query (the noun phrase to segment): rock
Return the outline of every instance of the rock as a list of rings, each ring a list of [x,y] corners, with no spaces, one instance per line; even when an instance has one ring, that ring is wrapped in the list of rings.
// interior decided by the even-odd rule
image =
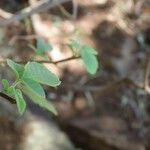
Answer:
[[[71,143],[65,134],[65,133],[62,132],[53,121],[49,121],[49,122],[42,118],[31,115],[30,114],[30,118],[28,123],[27,124],[25,129],[27,130],[25,134],[25,137],[23,141],[20,145],[20,148],[18,149],[25,150],[31,150],[29,149],[36,150],[72,150],[74,149]]]
[[[38,114],[34,113],[29,110],[27,110],[23,116],[19,116],[17,110],[13,105],[8,103],[8,102],[1,98],[0,101],[0,145],[1,149],[6,150],[35,150],[73,150],[74,148],[72,144],[68,138],[65,133],[62,132],[50,116],[50,114],[48,118],[41,116],[44,114]],[[48,113],[50,112],[45,112]]]

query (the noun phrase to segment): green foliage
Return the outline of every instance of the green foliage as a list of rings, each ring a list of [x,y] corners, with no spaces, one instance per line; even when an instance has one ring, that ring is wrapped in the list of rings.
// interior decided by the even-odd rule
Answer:
[[[40,38],[38,38],[36,43],[36,47],[32,46],[34,45],[29,45],[31,49],[32,48],[34,50],[37,55],[40,55],[42,56],[46,53],[44,52],[51,51],[53,49],[51,45],[47,43],[44,39]]]
[[[55,114],[57,114],[57,112],[51,103],[49,102],[42,96],[38,93],[37,93],[35,89],[32,89],[32,88],[28,86],[29,85],[24,82],[23,86],[22,84],[21,87],[21,88],[24,94],[28,96],[32,101],[42,107],[43,107],[52,112]]]
[[[37,41],[37,46],[36,44],[37,48],[37,53],[39,53],[39,55],[42,55],[44,52],[52,50],[52,46],[45,42],[45,40],[41,38],[38,38]]]
[[[8,80],[4,79],[2,79],[1,83],[2,81],[3,90],[6,91],[7,91],[9,87],[9,83]]]
[[[98,61],[96,55],[98,54],[95,49],[93,49],[90,45],[84,44],[82,44],[78,41],[72,40],[70,44],[69,45],[69,46],[73,51],[75,55],[80,56],[81,56],[82,59],[87,71],[91,74],[93,75],[94,74],[97,72],[99,65],[98,66]]]
[[[90,74],[95,74],[97,72],[98,66],[98,61],[96,56],[94,56],[98,54],[97,53],[93,48],[88,45],[83,45],[80,50],[80,54],[83,61],[87,70]]]
[[[10,96],[13,96],[14,95],[13,88],[14,90],[14,86],[10,86],[7,90],[8,91],[5,91],[6,94]]]
[[[35,103],[54,113],[54,114],[58,114],[57,113],[55,109],[51,103],[47,101],[45,97],[45,93],[41,85],[39,84],[44,84],[48,85],[52,87],[56,87],[57,86],[61,83],[58,77],[50,71],[43,65],[39,63],[35,62],[30,62],[28,63],[24,66],[16,63],[11,60],[8,59],[7,62],[8,66],[12,69],[15,74],[17,78],[15,82],[10,86],[8,81],[4,79],[2,80],[3,90],[4,93],[16,99],[16,102],[19,113],[21,114],[25,111],[26,105],[26,103],[23,97],[22,92],[26,95]]]
[[[20,114],[23,114],[25,110],[26,106],[26,103],[23,97],[22,93],[20,89],[17,89],[13,88],[13,93],[15,97],[17,105],[18,110]]]
[[[45,98],[45,94],[44,90],[40,84],[35,81],[28,78],[23,78],[23,81],[22,82],[27,85],[37,93],[43,97]]]
[[[7,61],[8,66],[12,69],[12,70],[16,76],[16,78],[15,82],[11,85],[9,83],[5,78],[1,81],[3,88],[2,92],[15,99],[19,113],[22,115],[24,112],[26,107],[26,103],[23,97],[23,94],[29,97],[31,101],[40,106],[55,114],[57,114],[57,112],[53,105],[46,99],[45,93],[43,88],[41,84],[47,85],[53,87],[57,87],[61,82],[57,76],[50,71],[43,65],[37,62],[33,61],[34,62],[29,62],[25,65],[21,65],[9,59]],[[86,44],[82,44],[79,40],[72,40],[70,44],[67,45],[72,49],[74,56],[80,56],[84,64],[87,71],[92,75],[96,73],[98,69],[99,64],[98,63],[96,50],[91,47],[91,46]],[[37,55],[44,56],[47,51],[52,50],[52,46],[45,42],[43,39],[39,38],[38,40],[37,38],[36,48],[32,45],[29,46],[35,51]]]
[[[17,107],[20,114],[23,114],[24,110],[25,112],[26,104],[22,94],[21,90],[17,89],[16,89],[14,85],[12,86],[10,86],[8,81],[5,79],[2,80],[3,91],[4,93],[10,96],[14,96],[16,100]]]
[[[7,63],[9,67],[13,70],[17,78],[21,78],[23,74],[24,70],[24,66],[16,63],[9,59],[7,59]]]
[[[30,62],[25,65],[25,69],[22,79],[25,78],[27,78],[35,81],[39,83],[48,85],[54,87],[58,86],[60,83],[60,81],[56,75],[55,75],[46,68],[46,67],[39,63],[35,62]]]
[[[73,52],[75,56],[79,56],[80,54],[80,50],[82,46],[79,40],[71,40],[71,41],[68,45],[70,49],[71,47],[71,49]]]

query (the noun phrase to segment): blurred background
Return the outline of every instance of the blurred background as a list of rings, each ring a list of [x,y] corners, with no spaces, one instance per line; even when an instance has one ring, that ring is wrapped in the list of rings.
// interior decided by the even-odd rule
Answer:
[[[0,7],[0,79],[6,78],[13,82],[14,78],[5,64],[1,63],[5,59],[10,58],[17,61],[26,61],[31,60],[35,54],[28,44],[35,44],[37,37],[41,37],[47,41],[54,49],[46,54],[53,61],[64,59],[73,55],[70,49],[66,46],[73,37],[80,37],[81,41],[90,45],[97,50],[100,67],[97,73],[93,76],[89,75],[86,71],[83,64],[79,59],[56,64],[44,64],[51,70],[60,77],[62,83],[57,89],[45,87],[47,99],[54,103],[59,115],[57,117],[45,110],[33,104],[26,97],[27,105],[27,110],[23,116],[19,116],[15,105],[11,104],[4,99],[0,97],[0,149],[5,150],[150,150],[150,90],[149,86],[150,54],[150,0],[51,0],[0,0]]]

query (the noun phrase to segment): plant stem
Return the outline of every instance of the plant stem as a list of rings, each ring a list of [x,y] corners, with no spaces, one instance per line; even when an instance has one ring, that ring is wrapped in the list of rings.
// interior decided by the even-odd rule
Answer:
[[[40,61],[36,60],[32,60],[20,61],[14,61],[17,63],[21,64],[25,64],[30,61],[35,61],[39,63],[47,63],[56,64],[68,61],[78,59],[81,57],[76,57],[73,56],[63,59],[55,61],[43,60],[38,60]],[[0,64],[6,64],[7,60],[0,60]]]
[[[0,92],[0,97],[1,97],[9,101],[10,103],[15,104],[16,102],[17,101],[13,98],[9,96],[2,92]]]

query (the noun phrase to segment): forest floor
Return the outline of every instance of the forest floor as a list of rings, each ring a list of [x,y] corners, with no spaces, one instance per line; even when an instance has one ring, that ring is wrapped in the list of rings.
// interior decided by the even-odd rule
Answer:
[[[147,70],[147,63],[149,58],[150,36],[150,5],[141,4],[132,4],[130,0],[125,4],[120,0],[105,0],[101,1],[95,0],[91,1],[83,0],[78,3],[78,10],[74,20],[70,15],[73,9],[71,3],[67,3],[63,5],[67,12],[59,8],[55,8],[40,14],[37,18],[27,19],[16,25],[11,25],[0,29],[1,57],[5,58],[10,57],[14,59],[28,60],[33,56],[33,52],[28,46],[29,43],[34,43],[35,39],[30,39],[29,35],[33,35],[37,34],[47,40],[54,46],[54,50],[50,55],[53,60],[59,60],[71,56],[71,53],[66,46],[70,39],[78,34],[83,42],[90,44],[98,51],[98,58],[100,65],[99,70],[95,76],[91,76],[86,73],[82,64],[79,60],[74,60],[56,65],[46,65],[57,74],[58,74],[63,82],[57,89],[46,88],[47,97],[53,101],[59,113],[57,121],[61,128],[65,131],[76,146],[76,147],[87,150],[149,150],[150,148],[150,93],[144,89],[145,85],[145,73]],[[16,4],[19,9],[27,5],[26,1],[18,2],[16,0],[15,4],[7,8],[7,10],[16,11]],[[33,20],[36,20],[41,26],[37,29]],[[0,6],[6,6],[5,2],[1,1]]]

